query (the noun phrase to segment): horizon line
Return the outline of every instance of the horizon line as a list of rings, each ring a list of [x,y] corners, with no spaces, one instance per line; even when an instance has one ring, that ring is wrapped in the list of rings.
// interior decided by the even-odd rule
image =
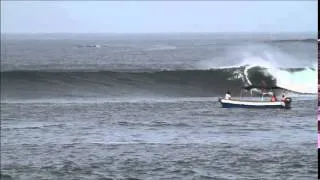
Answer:
[[[212,32],[204,32],[198,31],[200,32],[1,32],[1,35],[6,34],[120,34],[118,35],[127,34],[213,34],[232,33],[243,33],[262,34],[266,34],[285,33],[300,33],[317,34],[317,31],[313,32],[299,31],[286,31],[268,32],[259,32],[241,31],[230,31]]]

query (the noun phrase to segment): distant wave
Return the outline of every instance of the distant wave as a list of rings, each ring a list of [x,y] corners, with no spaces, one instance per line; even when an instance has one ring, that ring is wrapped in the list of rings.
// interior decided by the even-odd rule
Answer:
[[[151,47],[146,49],[148,51],[154,51],[169,50],[174,50],[178,48],[176,46],[164,45],[155,45]]]
[[[75,47],[82,48],[101,48],[101,45],[97,44],[88,44],[86,45],[78,45]]]
[[[282,43],[293,42],[301,42],[312,43],[316,43],[317,41],[316,37],[315,39],[308,38],[306,39],[290,39],[276,40],[271,40],[271,42],[276,42],[280,43],[284,42]]]

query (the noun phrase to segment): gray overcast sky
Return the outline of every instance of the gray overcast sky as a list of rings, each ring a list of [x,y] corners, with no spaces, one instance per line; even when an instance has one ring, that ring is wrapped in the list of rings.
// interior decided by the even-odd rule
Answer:
[[[1,1],[1,33],[53,33],[57,32],[76,33],[141,33],[164,32],[317,32],[317,1],[227,1],[223,2],[217,1],[152,1],[124,1],[120,2],[104,1],[36,1]]]

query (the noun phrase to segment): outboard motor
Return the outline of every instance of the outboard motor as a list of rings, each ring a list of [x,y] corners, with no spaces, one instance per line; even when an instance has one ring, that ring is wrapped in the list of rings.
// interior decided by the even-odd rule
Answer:
[[[292,99],[288,97],[286,97],[284,101],[285,105],[285,108],[291,108],[291,105]]]

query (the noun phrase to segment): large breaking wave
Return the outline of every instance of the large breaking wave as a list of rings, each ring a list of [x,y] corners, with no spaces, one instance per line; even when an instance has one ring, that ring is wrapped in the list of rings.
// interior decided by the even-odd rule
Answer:
[[[236,97],[240,93],[241,87],[245,85],[270,86],[278,86],[299,93],[317,93],[316,78],[316,70],[311,68],[297,68],[279,69],[275,68],[271,69],[253,65],[251,66],[245,66],[219,69],[199,70],[185,70],[128,72],[112,71],[15,71],[10,71],[2,72],[2,82],[1,86],[3,98],[38,98],[95,97],[145,97],[152,96],[175,97],[207,97],[223,95],[226,90],[230,90]]]

